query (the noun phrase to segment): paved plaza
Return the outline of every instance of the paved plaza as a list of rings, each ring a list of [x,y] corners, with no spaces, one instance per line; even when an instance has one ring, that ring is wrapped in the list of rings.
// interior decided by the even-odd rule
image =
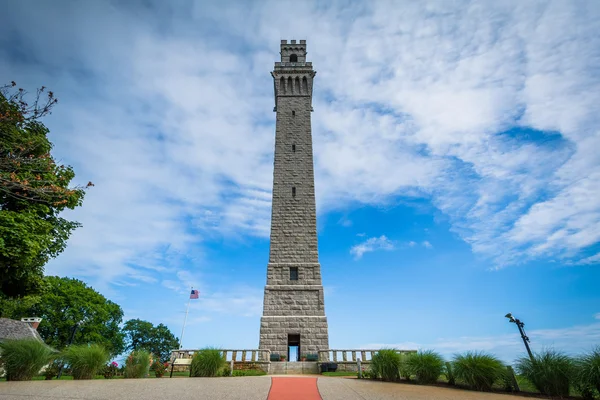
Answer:
[[[208,378],[117,379],[113,380],[0,382],[0,400],[18,399],[80,399],[103,400],[127,399],[162,400],[170,399],[229,400],[308,400],[316,399],[331,400],[362,400],[366,399],[383,400],[502,400],[521,399],[525,397],[444,388],[331,377],[283,376],[264,376],[260,377]],[[271,387],[289,386],[289,392],[279,390],[270,393]],[[316,381],[318,390],[317,397],[309,397]],[[298,380],[298,384],[289,384],[290,379]],[[302,386],[306,386],[306,390],[302,391]]]

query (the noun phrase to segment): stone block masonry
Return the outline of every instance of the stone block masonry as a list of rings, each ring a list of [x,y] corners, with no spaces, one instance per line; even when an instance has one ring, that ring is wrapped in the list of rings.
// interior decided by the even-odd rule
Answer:
[[[289,356],[289,345],[299,346],[298,354],[315,353],[329,348],[327,320],[325,314],[323,290],[318,252],[311,123],[313,81],[316,73],[310,62],[306,62],[306,40],[286,42],[281,40],[281,61],[276,63],[272,74],[274,81],[276,122],[270,252],[264,296],[263,315],[261,322],[259,348],[271,350],[271,352]]]

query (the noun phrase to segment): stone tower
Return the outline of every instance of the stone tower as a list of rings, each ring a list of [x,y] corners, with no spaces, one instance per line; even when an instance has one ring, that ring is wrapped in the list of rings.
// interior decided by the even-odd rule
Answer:
[[[312,62],[306,62],[306,41],[281,40],[281,62],[276,62],[272,75],[274,79],[276,126],[270,252],[264,296],[263,315],[261,319],[260,340],[259,348],[286,356],[290,362],[290,350],[299,355],[329,349],[328,328],[324,307],[324,297],[318,256],[311,125],[313,79],[316,73],[312,68]]]

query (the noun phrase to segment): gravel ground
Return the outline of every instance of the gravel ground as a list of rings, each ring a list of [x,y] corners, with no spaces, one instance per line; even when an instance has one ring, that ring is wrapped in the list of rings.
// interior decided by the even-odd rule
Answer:
[[[0,400],[73,399],[107,400],[124,399],[167,400],[173,399],[226,400],[266,400],[271,386],[271,376],[258,377],[212,378],[183,378],[98,380],[80,381],[56,381],[0,382]],[[317,385],[323,400],[432,400],[518,400],[526,397],[468,391],[428,386],[422,386],[333,377],[319,377]]]
[[[136,379],[73,381],[0,382],[0,400],[41,399],[82,399],[99,400],[132,399],[157,400],[195,399],[204,400],[266,400],[271,384],[270,376],[260,376],[258,377],[212,378],[188,378]]]
[[[432,386],[423,386],[404,384],[380,382],[367,380],[349,379],[343,379],[332,377],[321,377],[318,381],[318,387],[323,400],[361,400],[365,399],[374,400],[452,400],[516,400],[525,399],[526,397],[501,394],[495,394],[436,387]]]

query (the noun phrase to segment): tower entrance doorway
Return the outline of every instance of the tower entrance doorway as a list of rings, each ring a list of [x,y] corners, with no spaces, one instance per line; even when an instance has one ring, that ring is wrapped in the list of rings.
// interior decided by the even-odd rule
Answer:
[[[300,353],[301,349],[300,344],[300,334],[288,334],[288,344],[287,359],[291,362],[296,362],[300,360]]]

